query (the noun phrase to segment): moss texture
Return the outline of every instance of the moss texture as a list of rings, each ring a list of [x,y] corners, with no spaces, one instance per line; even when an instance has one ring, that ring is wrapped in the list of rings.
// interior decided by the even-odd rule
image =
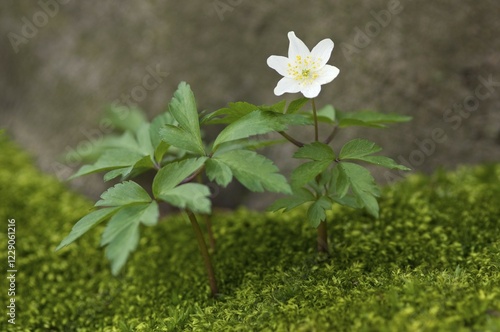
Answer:
[[[16,280],[16,326],[9,325],[3,313],[0,330],[27,331],[389,331],[500,331],[500,220],[500,165],[465,167],[453,172],[438,172],[431,177],[412,175],[405,181],[385,189],[381,202],[381,217],[377,221],[361,212],[338,208],[330,217],[331,258],[318,256],[314,251],[315,233],[302,218],[303,210],[284,215],[259,213],[243,210],[216,213],[213,219],[218,245],[214,258],[221,296],[216,300],[210,299],[204,269],[190,225],[182,216],[174,215],[166,218],[156,227],[142,229],[140,246],[118,278],[112,278],[108,263],[98,245],[101,226],[60,252],[55,254],[54,248],[68,233],[75,221],[91,208],[91,202],[69,191],[55,179],[39,173],[28,156],[2,137],[0,163],[0,217],[4,226],[8,218],[16,218],[16,261],[18,272]],[[8,300],[6,278],[2,277],[0,301],[4,309]],[[6,248],[5,226],[0,235],[0,247]],[[7,254],[4,248],[0,253],[0,262],[7,262]]]

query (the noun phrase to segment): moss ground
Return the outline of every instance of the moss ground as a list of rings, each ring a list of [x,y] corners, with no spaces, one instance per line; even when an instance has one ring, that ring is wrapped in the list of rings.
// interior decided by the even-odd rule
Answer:
[[[68,233],[74,223],[91,208],[92,203],[67,189],[55,179],[37,171],[29,157],[4,137],[0,141],[0,219],[3,225],[0,236],[0,261],[5,275],[7,260],[6,220],[16,219],[16,325],[7,324],[7,278],[1,277],[0,303],[5,313],[1,315],[0,330],[21,331],[500,331],[500,165],[465,167],[453,172],[438,172],[429,177],[416,175],[385,189],[381,202],[381,217],[377,221],[360,212],[339,208],[329,218],[331,257],[319,257],[314,251],[315,232],[302,219],[303,210],[285,215],[250,212],[243,209],[233,212],[218,212],[212,217],[219,247],[213,257],[222,295],[216,300],[211,299],[196,241],[189,224],[182,216],[174,215],[166,218],[156,227],[142,229],[140,246],[118,277],[112,277],[102,250],[98,245],[101,226],[56,254],[53,249]]]

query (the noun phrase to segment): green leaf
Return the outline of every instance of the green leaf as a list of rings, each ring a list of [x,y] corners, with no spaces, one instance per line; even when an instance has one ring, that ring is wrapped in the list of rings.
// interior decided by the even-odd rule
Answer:
[[[132,181],[128,181],[116,184],[114,187],[110,188],[101,195],[101,199],[94,206],[106,206],[110,207],[115,206],[122,206],[130,204],[142,203],[146,203],[151,201],[149,194],[138,184]]]
[[[154,148],[151,141],[150,132],[150,124],[148,123],[144,123],[137,129],[136,133],[136,137],[140,151],[141,154],[149,156],[152,159],[154,155]]]
[[[91,212],[79,220],[73,227],[71,231],[67,237],[63,239],[56,249],[56,251],[60,250],[61,248],[65,247],[73,242],[85,233],[101,222],[107,219],[122,207],[112,207],[96,210]]]
[[[165,112],[158,116],[152,121],[149,129],[150,133],[151,142],[154,147],[154,159],[157,163],[161,163],[162,160],[165,154],[169,149],[170,145],[163,140],[160,134],[160,130],[166,125],[169,124],[174,125],[175,121],[170,113]]]
[[[238,120],[244,116],[259,109],[259,107],[255,105],[245,102],[237,102],[235,103],[229,103],[228,107],[220,109],[205,116],[202,121],[203,124],[229,124],[234,122]],[[222,116],[222,118],[219,117]]]
[[[121,208],[117,213],[112,216],[105,229],[102,235],[101,242],[100,241],[101,246],[105,246],[114,240],[123,229],[127,228],[130,224],[135,223],[139,224],[141,220],[142,215],[149,205],[149,203],[142,203],[144,204],[130,205]]]
[[[372,164],[373,164],[391,169],[396,169],[406,171],[412,170],[411,169],[403,165],[397,164],[393,159],[383,156],[366,156],[358,159]]]
[[[210,189],[204,185],[196,183],[186,183],[171,189],[162,191],[158,194],[158,198],[171,204],[172,205],[182,209],[189,209],[195,212],[204,213],[208,214],[211,212]]]
[[[310,99],[305,97],[303,97],[292,101],[289,105],[286,112],[288,114],[292,114],[298,112],[306,103],[310,101]]]
[[[217,137],[213,145],[213,151],[216,151],[220,144],[226,142],[240,139],[259,134],[264,134],[273,131],[278,131],[285,130],[287,126],[281,122],[277,114],[269,112],[255,111],[246,115],[224,128]]]
[[[222,162],[230,168],[233,174],[245,187],[254,192],[260,192],[267,190],[272,192],[291,193],[291,189],[287,182],[285,177],[278,173],[278,168],[274,165],[272,161],[263,156],[252,151],[244,150],[232,150],[222,154],[213,157],[213,159]]]
[[[336,111],[332,105],[325,105],[324,107],[317,111],[318,120],[321,122],[330,123],[335,123],[336,117]]]
[[[345,195],[345,196],[341,198],[337,196],[329,196],[333,201],[341,205],[352,208],[357,209],[363,208],[363,207],[353,195]]]
[[[94,173],[116,169],[125,167],[133,165],[144,156],[136,152],[129,151],[125,149],[112,149],[104,152],[94,165],[84,165],[73,175],[68,179],[73,179],[77,177]]]
[[[107,246],[105,251],[106,257],[110,260],[111,264],[111,268],[112,274],[116,276],[125,264],[131,252],[135,251],[138,245],[139,241],[139,222],[133,222],[128,224],[127,223],[127,227],[123,228],[113,241]]]
[[[202,143],[200,139],[199,139],[191,133],[182,128],[177,127],[172,125],[166,125],[160,129],[160,137],[168,144],[187,151],[194,153],[198,155],[204,155],[205,151]]]
[[[111,218],[104,231],[101,240],[101,246],[109,245],[106,249],[106,256],[111,262],[112,268],[112,272],[115,276],[125,263],[130,253],[136,249],[139,241],[139,224],[143,222],[150,225],[157,222],[158,215],[156,201],[148,204],[130,205],[122,208]]]
[[[339,155],[339,159],[358,159],[365,156],[381,151],[382,149],[381,147],[370,141],[365,139],[354,139],[345,144],[342,148]]]
[[[293,171],[291,175],[292,188],[300,188],[316,178],[320,174],[326,170],[335,159],[334,153],[330,146],[319,142],[314,142],[301,148],[294,154],[294,158],[307,159],[311,159],[313,161],[302,164]]]
[[[159,207],[157,202],[153,200],[150,203],[142,215],[141,219],[140,220],[143,225],[148,226],[154,226],[158,223],[159,217]]]
[[[115,104],[108,107],[105,112],[104,120],[108,121],[117,129],[134,132],[142,125],[148,121],[143,111],[135,107],[125,106]]]
[[[272,112],[279,113],[283,114],[285,109],[286,104],[286,100],[281,100],[281,101],[275,104],[271,105],[263,105],[259,106],[259,109],[264,111],[268,111]]]
[[[149,132],[151,140],[151,142],[155,148],[162,142],[162,139],[160,133],[160,129],[164,127],[166,125],[175,125],[175,121],[173,117],[170,113],[166,112],[164,112],[153,119],[151,123],[149,128]]]
[[[201,157],[199,158],[192,158],[181,161],[170,163],[160,169],[155,177],[153,181],[153,193],[156,198],[158,198],[160,194],[174,188],[189,176],[195,172],[201,167],[207,159],[206,157]]]
[[[358,202],[373,216],[378,217],[378,212],[379,210],[378,203],[375,197],[380,196],[380,191],[369,171],[363,167],[349,162],[342,162],[337,165],[339,173],[338,178],[337,185],[343,182],[350,187]]]
[[[131,172],[133,168],[133,166],[130,166],[122,168],[112,170],[108,172],[104,175],[104,181],[109,181],[118,177],[120,177],[123,179],[125,179]]]
[[[328,168],[331,164],[331,160],[322,160],[320,161],[313,161],[305,163],[301,165],[294,169],[291,175],[291,183],[293,188],[299,188],[304,186],[311,181],[317,176]]]
[[[276,200],[268,209],[270,211],[276,211],[283,210],[284,213],[295,208],[305,203],[314,201],[315,199],[314,195],[308,190],[303,188],[298,188],[300,189],[294,191],[292,195]]]
[[[203,146],[199,123],[199,117],[197,109],[195,97],[188,84],[184,82],[181,82],[169,105],[169,111],[182,129],[189,134],[192,145],[198,147],[197,152],[204,154],[203,148],[198,148]]]
[[[226,164],[216,159],[212,158],[207,160],[206,165],[206,173],[210,181],[215,181],[219,186],[225,187],[231,182],[233,175],[231,170]]]
[[[314,227],[318,227],[322,221],[326,221],[326,211],[332,209],[332,202],[326,197],[322,196],[310,206],[307,212],[307,218],[310,224]]]
[[[339,121],[339,127],[359,126],[363,126],[379,128],[384,128],[388,124],[394,123],[407,122],[411,120],[411,117],[397,114],[389,114],[370,111],[347,112],[343,112],[337,111],[337,117]]]
[[[220,144],[217,150],[213,156],[222,154],[228,151],[237,149],[242,150],[255,150],[266,147],[287,142],[285,139],[251,139],[245,138]]]
[[[169,111],[182,128],[194,135],[200,134],[199,122],[199,118],[197,109],[196,102],[194,95],[189,85],[185,82],[181,82],[176,90],[172,99],[169,105]],[[201,136],[197,138],[201,138]]]
[[[372,142],[365,139],[356,139],[346,143],[342,148],[339,157],[342,160],[351,159],[364,161],[373,164],[380,166],[386,167],[391,169],[410,170],[410,169],[402,165],[397,164],[395,161],[390,158],[382,156],[369,156],[370,154],[378,152],[382,150],[379,146]]]
[[[313,142],[302,147],[297,150],[293,157],[301,159],[309,159],[319,161],[327,160],[331,162],[335,161],[335,155],[332,149],[329,145],[323,143],[317,142]]]

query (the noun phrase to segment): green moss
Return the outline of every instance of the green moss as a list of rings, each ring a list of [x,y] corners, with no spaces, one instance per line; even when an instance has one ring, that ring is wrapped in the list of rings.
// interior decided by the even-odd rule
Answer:
[[[461,168],[454,172],[438,172],[430,177],[415,175],[386,189],[381,200],[381,217],[377,221],[360,212],[337,207],[329,219],[332,258],[320,257],[314,252],[315,232],[303,219],[303,211],[287,214],[264,214],[243,210],[217,213],[213,218],[218,248],[214,258],[221,296],[218,300],[210,299],[204,269],[190,225],[182,216],[174,215],[164,219],[157,227],[143,228],[139,250],[135,252],[118,278],[112,278],[108,263],[98,245],[101,227],[79,239],[76,243],[58,253],[53,250],[75,223],[93,204],[68,190],[54,178],[38,173],[29,157],[2,137],[0,163],[0,217],[4,225],[8,218],[16,218],[16,262],[18,270],[16,282],[17,325],[7,327],[13,331],[372,331],[495,331],[500,329],[500,185],[500,165]],[[0,301],[4,309],[8,300],[6,279],[2,277]],[[6,236],[3,230],[0,236],[0,248],[6,248]],[[0,330],[7,326],[6,314],[2,314]],[[7,263],[6,250],[1,250],[0,261]]]

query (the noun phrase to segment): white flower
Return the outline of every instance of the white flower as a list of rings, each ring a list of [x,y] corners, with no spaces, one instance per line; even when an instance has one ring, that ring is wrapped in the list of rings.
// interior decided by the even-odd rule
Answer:
[[[277,71],[280,75],[284,76],[278,83],[274,91],[275,95],[279,96],[285,93],[294,93],[301,92],[306,98],[314,98],[319,95],[322,85],[333,81],[339,73],[339,68],[327,64],[334,46],[332,39],[325,39],[321,41],[310,51],[306,45],[292,31],[287,34],[290,41],[289,48],[288,57],[272,55],[267,60],[268,66]]]

